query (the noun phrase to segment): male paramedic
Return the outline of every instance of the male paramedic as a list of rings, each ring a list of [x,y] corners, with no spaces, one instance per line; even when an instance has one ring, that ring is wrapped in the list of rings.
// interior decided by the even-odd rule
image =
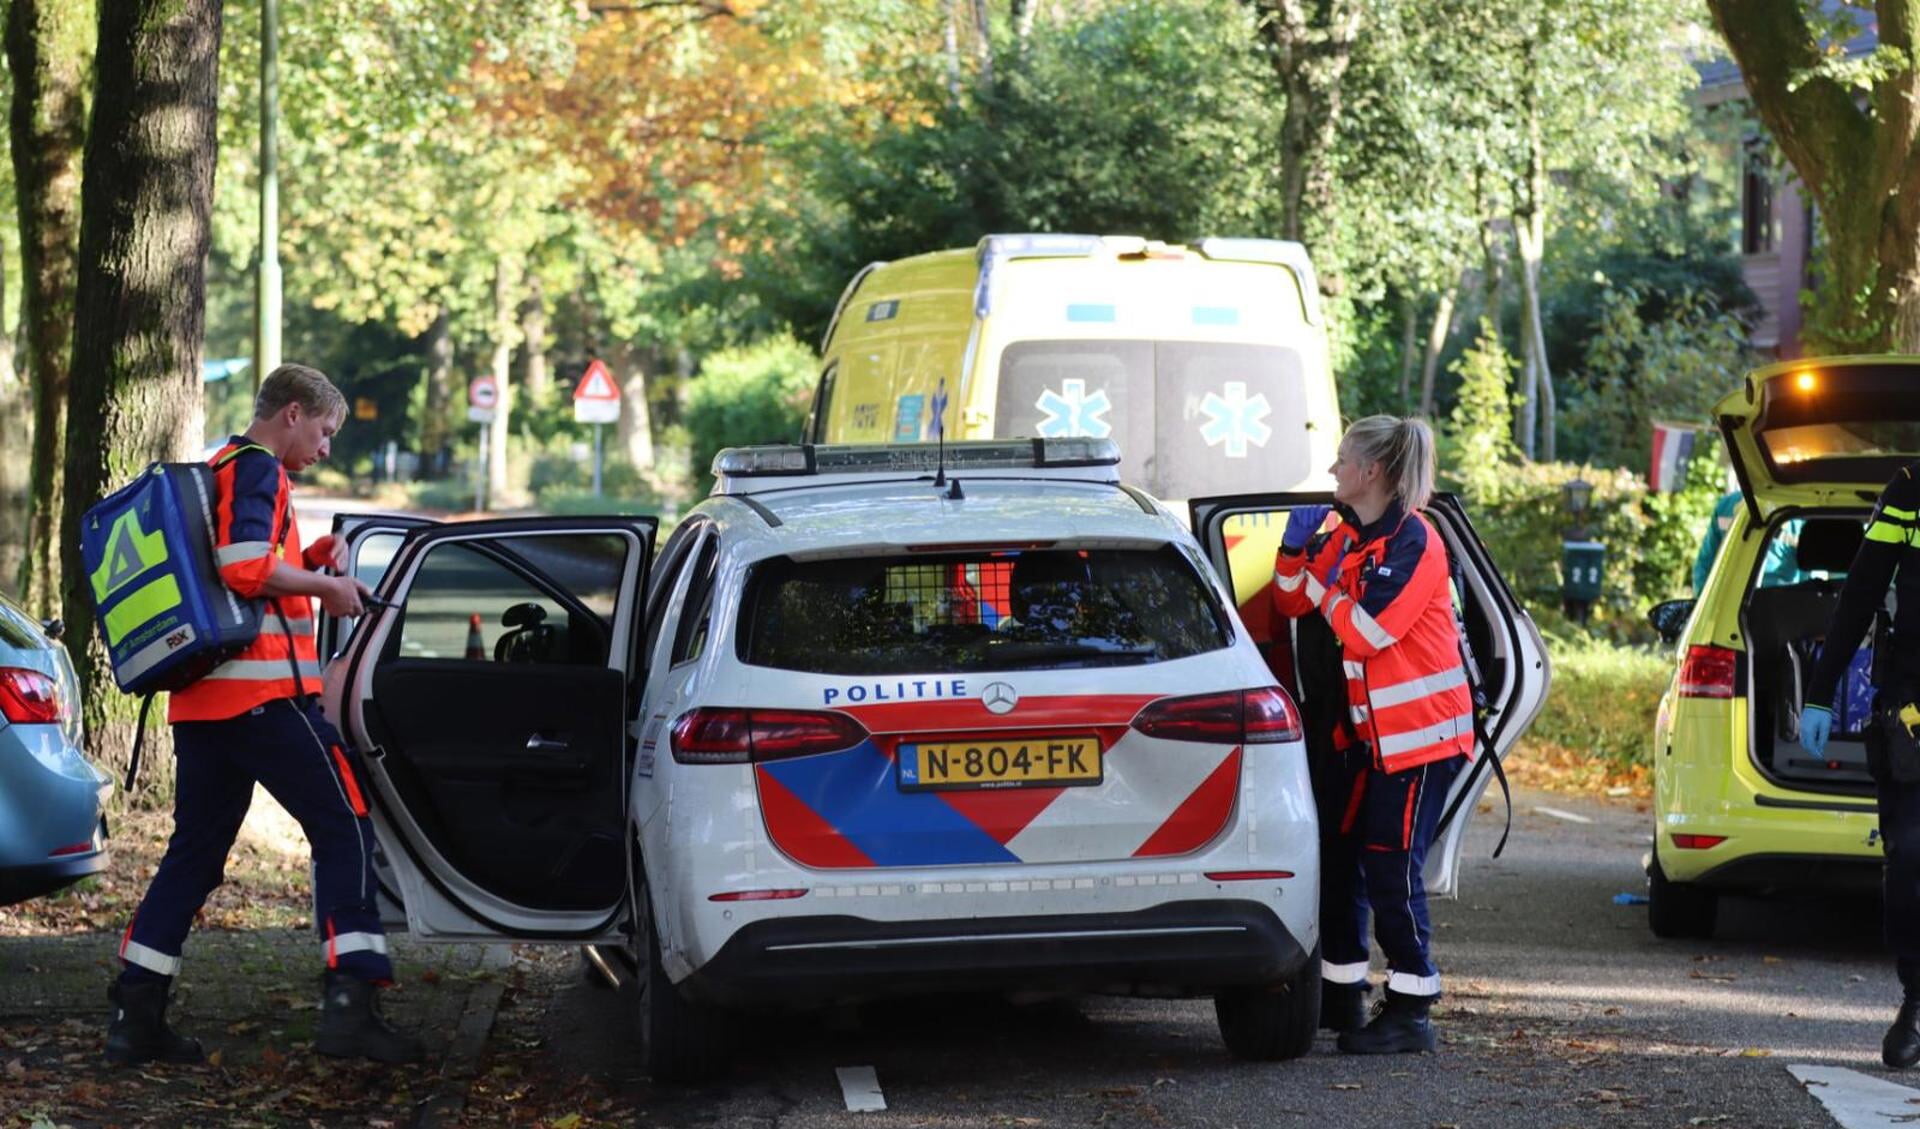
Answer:
[[[325,458],[345,414],[345,400],[322,372],[290,363],[273,370],[258,391],[253,422],[213,458],[216,487],[215,545],[222,581],[242,598],[266,600],[261,633],[251,644],[169,699],[176,754],[174,830],[161,864],[119,947],[122,972],[108,990],[113,1006],[105,1054],[111,1063],[198,1062],[204,1056],[199,1042],[172,1031],[165,1018],[169,994],[193,917],[217,885],[258,781],[301,825],[312,848],[315,922],[323,956],[323,1006],[315,1046],[321,1054],[400,1063],[421,1058],[421,1042],[387,1025],[375,1003],[375,988],[391,983],[393,974],[375,905],[374,836],[351,757],[316,703],[321,683],[311,599],[336,616],[360,615],[365,588],[352,578],[318,571],[343,565],[334,538],[324,537],[303,553],[290,502],[288,472],[305,470]]]
[[[1892,584],[1895,589],[1896,609],[1886,653],[1874,656],[1875,715],[1866,741],[1869,765],[1877,790],[1881,837],[1886,857],[1884,876],[1884,937],[1893,954],[1904,993],[1903,1003],[1883,1042],[1883,1060],[1890,1068],[1905,1069],[1920,1063],[1920,749],[1901,714],[1920,698],[1920,461],[1898,470],[1878,500],[1840,594],[1806,697],[1801,726],[1803,745],[1818,758],[1831,737],[1836,690]]]

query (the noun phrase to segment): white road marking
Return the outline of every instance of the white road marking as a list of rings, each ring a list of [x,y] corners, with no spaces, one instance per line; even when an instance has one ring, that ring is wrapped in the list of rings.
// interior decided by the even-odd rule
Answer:
[[[875,1070],[872,1066],[838,1067],[836,1072],[842,1091],[847,1110],[851,1112],[866,1112],[883,1111],[887,1108]]]
[[[1578,824],[1589,824],[1593,822],[1590,818],[1559,809],[1543,806],[1535,806],[1532,810],[1536,813],[1557,819]]]
[[[1920,1091],[1846,1068],[1800,1064],[1788,1065],[1789,1072],[1820,1102],[1843,1129],[1888,1129],[1913,1125],[1920,1116]]]

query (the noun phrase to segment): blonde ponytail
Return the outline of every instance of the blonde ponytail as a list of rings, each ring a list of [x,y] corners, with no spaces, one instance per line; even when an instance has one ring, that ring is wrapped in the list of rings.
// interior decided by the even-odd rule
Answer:
[[[1380,464],[1393,493],[1410,511],[1424,508],[1431,499],[1436,477],[1434,436],[1428,423],[1422,418],[1373,415],[1354,422],[1347,431],[1346,438],[1353,453],[1360,458]]]

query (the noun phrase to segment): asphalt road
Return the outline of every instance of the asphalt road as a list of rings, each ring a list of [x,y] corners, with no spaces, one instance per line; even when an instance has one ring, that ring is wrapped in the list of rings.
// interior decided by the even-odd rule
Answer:
[[[528,974],[539,1038],[558,1070],[593,1076],[636,1108],[647,1125],[938,1127],[1075,1125],[1428,1127],[1439,1126],[1824,1126],[1837,1124],[1787,1070],[1793,1063],[1842,1068],[1915,1086],[1908,1109],[1920,1114],[1920,1077],[1890,1075],[1878,1065],[1878,1041],[1898,999],[1890,963],[1879,954],[1877,902],[1869,901],[1727,902],[1715,941],[1659,942],[1647,931],[1645,905],[1616,905],[1615,895],[1645,891],[1639,867],[1652,822],[1631,805],[1517,794],[1514,836],[1502,860],[1488,859],[1499,813],[1479,816],[1459,900],[1435,904],[1437,954],[1448,987],[1436,1014],[1444,1042],[1438,1055],[1366,1060],[1340,1056],[1325,1035],[1310,1057],[1283,1064],[1243,1064],[1225,1056],[1208,1002],[1092,998],[1017,1006],[1002,1000],[914,1000],[852,1012],[781,1017],[758,1022],[727,1083],[700,1091],[654,1090],[637,1071],[623,998],[585,982],[571,953],[538,959]],[[888,1109],[849,1113],[836,1068],[872,1066]],[[1539,814],[1548,806],[1592,821],[1579,823]]]

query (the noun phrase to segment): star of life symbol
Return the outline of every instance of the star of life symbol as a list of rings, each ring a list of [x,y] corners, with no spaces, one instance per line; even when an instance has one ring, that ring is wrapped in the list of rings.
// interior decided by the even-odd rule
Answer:
[[[1042,438],[1082,437],[1105,438],[1110,436],[1113,427],[1104,417],[1112,406],[1105,390],[1097,390],[1089,397],[1084,379],[1064,379],[1059,393],[1049,388],[1042,393],[1034,406],[1046,415],[1037,425],[1036,429]]]
[[[1246,394],[1246,385],[1241,382],[1227,382],[1224,387],[1224,397],[1210,391],[1201,404],[1201,411],[1209,417],[1199,433],[1209,446],[1220,446],[1224,443],[1226,457],[1245,458],[1248,454],[1248,444],[1264,447],[1274,432],[1263,420],[1273,411],[1264,394],[1255,394],[1250,400]]]

